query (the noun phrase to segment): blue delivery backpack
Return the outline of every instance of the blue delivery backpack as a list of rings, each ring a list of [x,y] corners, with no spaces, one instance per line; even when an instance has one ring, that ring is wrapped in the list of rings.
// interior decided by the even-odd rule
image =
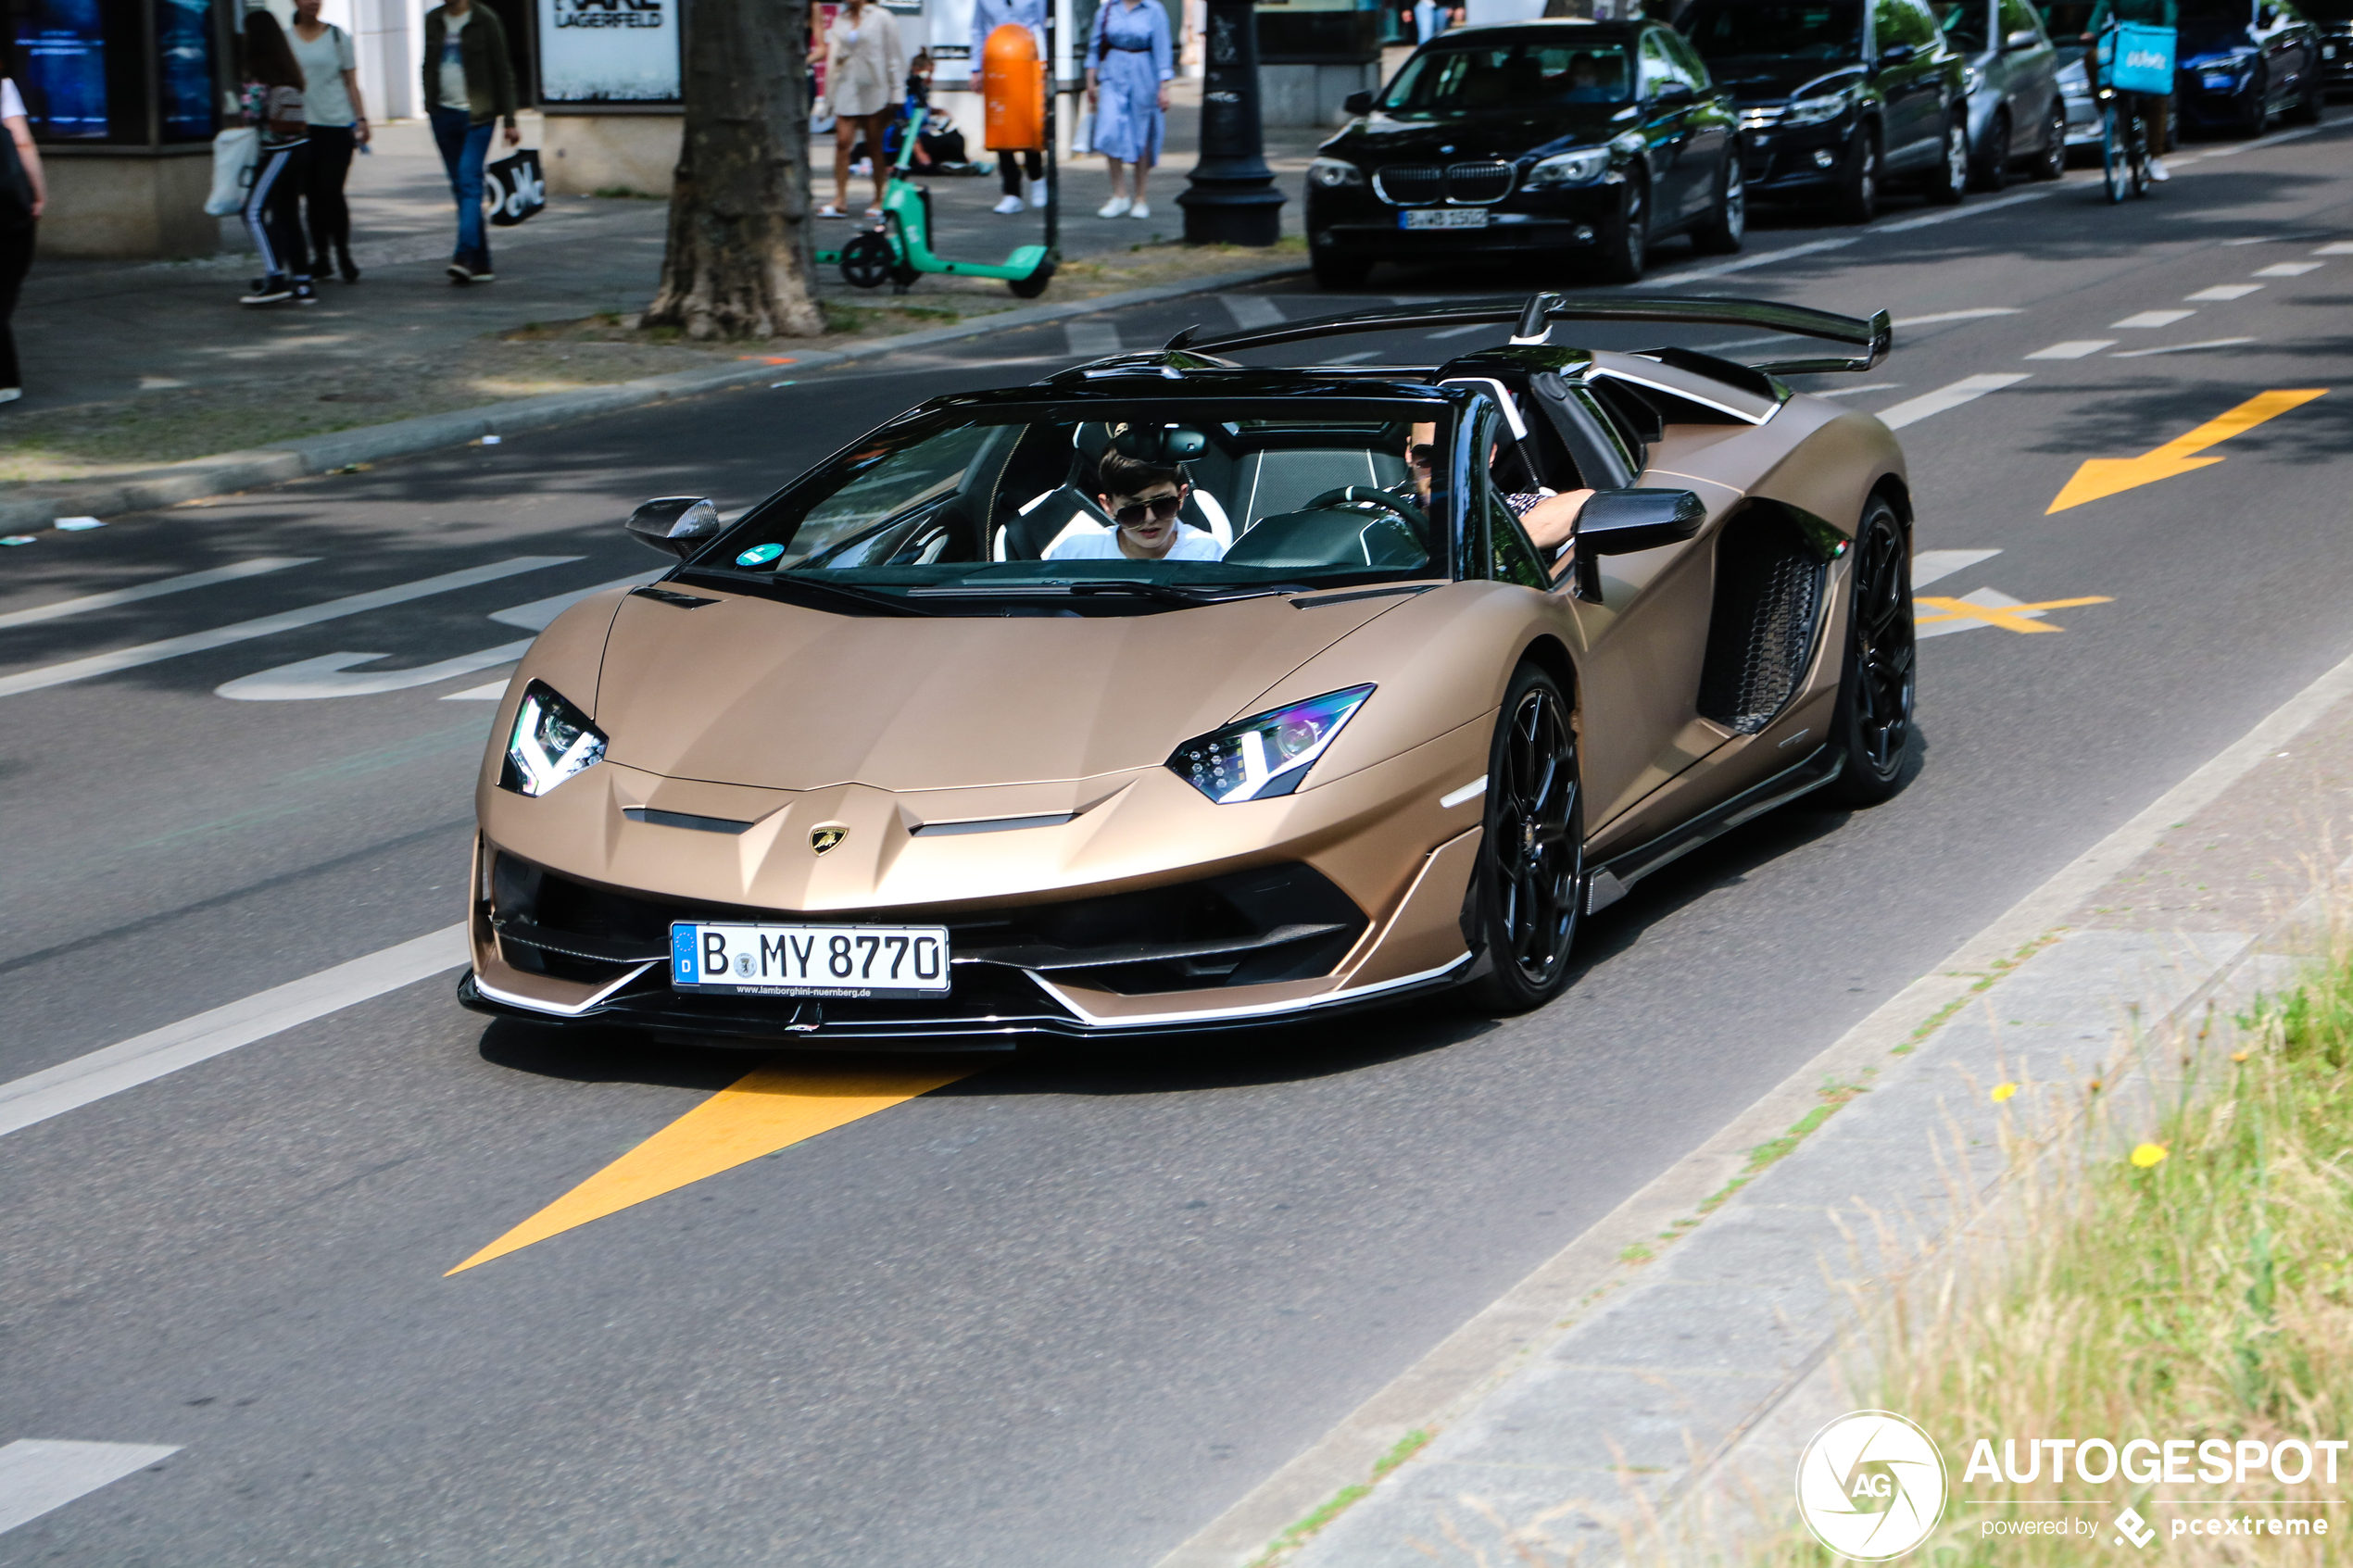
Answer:
[[[2104,79],[2118,91],[2155,95],[2170,94],[2174,90],[2176,35],[2174,29],[2127,22],[2102,37],[2098,44],[2098,58]]]

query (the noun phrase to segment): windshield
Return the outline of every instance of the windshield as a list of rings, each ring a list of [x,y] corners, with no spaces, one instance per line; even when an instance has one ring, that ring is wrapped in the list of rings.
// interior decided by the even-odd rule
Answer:
[[[1579,103],[1615,105],[1631,101],[1633,75],[1627,50],[1613,44],[1579,47],[1522,42],[1484,45],[1452,45],[1430,48],[1412,57],[1384,93],[1378,107],[1396,119],[1434,119],[1481,111],[1509,111]]]
[[[1690,39],[1709,63],[1746,56],[1765,56],[1795,61],[1834,63],[1861,58],[1863,15],[1860,0],[1806,0],[1802,3],[1762,2],[1717,5],[1702,10],[1691,29]]]
[[[1986,29],[1987,7],[1983,0],[1961,0],[1961,3],[1946,6],[1939,14],[1940,27],[1952,45],[1966,52],[1975,53],[1988,47]]]
[[[1016,408],[944,412],[891,427],[752,512],[694,559],[688,571],[766,584],[828,608],[856,609],[861,602],[906,613],[1002,613],[1004,598],[1063,600],[1063,613],[1119,613],[1305,587],[1423,578],[1446,573],[1445,500],[1411,459],[1419,446],[1446,450],[1452,412],[1425,404],[1320,402],[1311,415],[1291,404],[1219,404],[1215,420],[1200,400],[1109,408]]]

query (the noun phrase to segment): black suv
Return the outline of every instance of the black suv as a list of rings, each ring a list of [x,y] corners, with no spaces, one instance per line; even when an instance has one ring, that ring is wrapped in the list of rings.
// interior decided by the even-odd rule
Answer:
[[[1959,202],[1970,173],[1965,61],[1948,44],[1924,0],[1698,0],[1682,20],[1691,40],[1718,80],[1735,93],[1748,151],[1747,182],[1755,196],[1831,202],[1847,221],[1867,221],[1875,214],[1884,182],[1917,179],[1933,203]]]
[[[1559,19],[1454,28],[1416,51],[1380,93],[1353,94],[1346,107],[1358,119],[1321,147],[1308,172],[1306,221],[1315,276],[1325,288],[1359,286],[1378,260],[1428,264],[1506,253],[1581,256],[1611,281],[1631,282],[1642,273],[1651,240],[1686,231],[1703,250],[1737,251],[1745,230],[1743,167],[1732,104],[1679,33],[1655,22]]]

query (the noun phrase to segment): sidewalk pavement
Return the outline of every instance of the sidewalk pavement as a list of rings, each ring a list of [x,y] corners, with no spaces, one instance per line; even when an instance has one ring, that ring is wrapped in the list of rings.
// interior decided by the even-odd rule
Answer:
[[[1067,171],[1063,270],[1035,307],[989,280],[924,278],[905,295],[853,290],[829,267],[818,278],[830,328],[824,339],[704,344],[631,330],[660,280],[668,203],[624,197],[559,197],[523,226],[492,231],[497,282],[461,289],[444,277],[455,225],[442,166],[422,122],[383,127],[372,154],[355,160],[349,184],[359,284],[321,280],[321,305],[249,309],[234,303],[255,268],[249,250],[169,263],[38,262],[15,316],[27,394],[0,416],[0,532],[41,526],[52,516],[120,509],[120,481],[165,464],[597,388],[583,411],[605,412],[631,403],[693,391],[694,377],[741,369],[760,356],[828,354],[911,331],[919,342],[969,316],[990,312],[1002,326],[1077,301],[1179,285],[1210,286],[1304,261],[1295,242],[1270,252],[1181,245],[1177,195],[1193,155],[1173,155],[1162,169],[1151,223],[1094,218],[1104,182],[1101,159],[1081,160]],[[928,179],[943,248],[994,259],[1042,235],[1042,215],[1000,218],[988,211],[1000,193],[992,176]],[[1304,166],[1321,132],[1272,132],[1269,157],[1290,195],[1285,222],[1299,229]],[[1197,142],[1197,83],[1172,115],[1171,144]],[[826,222],[817,229],[820,247],[839,245],[856,225]],[[812,186],[819,202],[831,194],[829,143]],[[243,245],[242,227],[226,220],[223,238]],[[525,117],[525,144],[537,142],[535,117]]]
[[[1868,1369],[1839,1354],[1840,1336],[1889,1273],[1944,1245],[1997,1246],[1954,1225],[1998,1200],[2005,1172],[1994,1085],[2012,1081],[2073,1103],[2098,1078],[2120,1134],[2143,1123],[2157,1088],[2175,1092],[2195,1051],[2228,1052],[2231,1020],[2259,993],[2290,988],[2329,924],[2323,895],[2353,870],[2335,866],[2353,811],[2353,659],[2347,659],[2049,882],[1497,1302],[1159,1567],[1427,1568],[1430,1562],[1588,1564],[1617,1560],[1629,1536],[1645,1562],[1745,1562],[1795,1524],[1791,1482],[1804,1444],[1831,1419],[1871,1403]]]

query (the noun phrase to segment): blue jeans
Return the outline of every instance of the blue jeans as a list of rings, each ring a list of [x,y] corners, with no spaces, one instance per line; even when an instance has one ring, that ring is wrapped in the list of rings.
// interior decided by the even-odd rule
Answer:
[[[487,267],[489,261],[483,201],[484,165],[497,123],[472,125],[469,111],[435,105],[429,109],[434,136],[447,170],[458,210],[458,236],[453,259]]]

